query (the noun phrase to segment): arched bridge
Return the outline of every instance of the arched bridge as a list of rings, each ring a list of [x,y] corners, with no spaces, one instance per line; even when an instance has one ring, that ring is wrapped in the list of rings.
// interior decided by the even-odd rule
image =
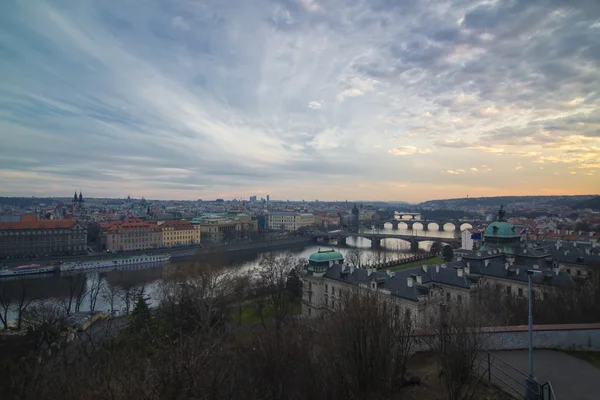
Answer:
[[[416,220],[413,219],[409,220],[396,220],[372,222],[373,221],[365,221],[364,225],[369,227],[374,226],[378,228],[383,229],[386,223],[392,224],[392,229],[397,230],[400,224],[405,224],[408,230],[414,230],[414,224],[419,223],[423,227],[419,230],[427,231],[431,230],[430,224],[437,224],[437,231],[445,231],[444,226],[451,223],[454,227],[454,231],[459,232],[465,229],[473,228],[473,223],[470,221],[446,220],[448,221],[422,220]]]
[[[371,241],[371,248],[381,248],[381,239],[391,239],[389,238],[405,240],[411,243],[411,251],[417,251],[419,242],[428,241],[438,241],[447,243],[451,245],[461,245],[461,239],[457,238],[441,238],[426,236],[420,236],[397,234],[363,233],[329,232],[331,233],[313,233],[312,235],[314,242],[319,239],[330,240],[334,239],[337,240],[338,244],[342,245],[346,244],[346,239],[349,237],[360,237],[365,238]]]

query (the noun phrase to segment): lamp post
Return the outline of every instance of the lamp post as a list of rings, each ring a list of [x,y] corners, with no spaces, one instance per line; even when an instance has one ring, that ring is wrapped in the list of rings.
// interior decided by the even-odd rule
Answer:
[[[528,278],[528,326],[529,370],[529,374],[526,383],[526,397],[530,400],[538,400],[541,398],[540,387],[534,375],[533,351],[532,306],[532,276],[542,274],[542,271],[538,270],[527,270]]]

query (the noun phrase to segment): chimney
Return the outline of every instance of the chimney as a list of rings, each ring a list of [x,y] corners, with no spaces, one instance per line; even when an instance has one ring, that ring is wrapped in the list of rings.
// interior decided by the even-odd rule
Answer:
[[[417,274],[412,275],[418,284],[422,284],[422,276]]]
[[[440,265],[438,264],[436,264],[436,273],[439,273],[440,269]]]
[[[580,237],[583,233],[583,231],[580,230],[579,233]]]
[[[467,267],[470,268],[470,263],[469,260],[466,264]]]
[[[369,276],[373,273],[373,269],[372,268],[368,268],[367,271],[368,276]]]
[[[593,231],[590,231],[589,234],[590,237],[593,237],[594,233]]]
[[[521,268],[515,268],[515,275],[519,275],[520,269]]]
[[[508,269],[510,265],[510,263],[509,262],[505,262],[505,270],[509,270]]]
[[[407,277],[407,286],[409,287],[413,287],[413,280],[412,276],[408,276],[410,277]]]
[[[427,266],[426,265],[422,265],[422,267],[421,267],[424,272],[427,273]]]
[[[465,274],[469,275],[470,273],[470,267],[468,266],[464,268]]]
[[[489,264],[489,260],[487,259],[483,261],[485,262],[484,263],[484,264],[486,268]]]
[[[564,255],[568,255],[569,254],[569,250],[565,250],[564,253]]]
[[[577,247],[577,243],[576,240],[573,244],[574,247]]]
[[[458,277],[463,277],[463,268],[457,268],[457,271]]]
[[[557,250],[560,248],[560,244],[558,240],[555,245]]]
[[[349,270],[350,268],[350,274],[353,274],[355,268],[354,265],[350,265]]]
[[[387,270],[386,272],[388,276],[393,277],[395,274],[395,272],[390,271],[392,270]]]
[[[441,266],[442,268],[446,268],[446,263],[442,263]]]
[[[533,267],[535,269],[539,269],[539,265],[538,264],[534,264]]]

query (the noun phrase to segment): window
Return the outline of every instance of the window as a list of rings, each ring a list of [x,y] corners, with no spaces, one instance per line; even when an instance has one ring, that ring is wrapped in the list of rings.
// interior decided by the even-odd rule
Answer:
[[[581,270],[577,270],[576,273],[577,276],[581,276]]]
[[[332,286],[331,290],[331,294],[334,295],[335,295],[335,287]]]
[[[571,274],[571,271],[572,270],[568,269],[566,270],[568,274]]]
[[[325,300],[325,305],[327,308],[328,304],[328,298],[326,295]]]
[[[328,293],[328,284],[325,284],[325,293]]]
[[[457,302],[460,303],[461,303],[462,299],[462,296],[461,295],[457,295]]]
[[[335,308],[335,300],[332,300],[331,305],[334,310]]]
[[[518,296],[521,297],[523,296],[523,290],[522,288],[518,288]]]
[[[451,300],[451,294],[450,292],[446,292],[446,300],[449,301]]]
[[[311,316],[311,308],[308,308],[308,315]]]
[[[512,291],[511,290],[511,286],[507,286],[506,289],[506,293],[507,295],[511,295]]]

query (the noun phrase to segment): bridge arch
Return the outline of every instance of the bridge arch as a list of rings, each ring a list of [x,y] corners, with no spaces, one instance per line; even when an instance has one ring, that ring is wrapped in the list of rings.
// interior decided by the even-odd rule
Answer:
[[[460,224],[460,231],[462,231],[468,229],[473,229],[473,228],[472,224],[471,224],[467,222]]]

